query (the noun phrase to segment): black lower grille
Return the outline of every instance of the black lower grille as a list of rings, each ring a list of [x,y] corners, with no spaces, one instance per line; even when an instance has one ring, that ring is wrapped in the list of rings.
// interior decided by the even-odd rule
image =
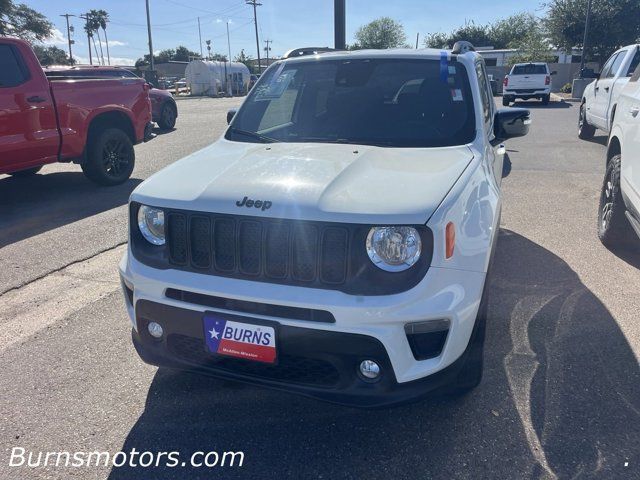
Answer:
[[[298,320],[327,323],[335,323],[335,317],[328,311],[263,303],[239,300],[216,296],[197,293],[178,289],[168,288],[165,292],[166,297],[172,299],[194,304],[220,309],[229,310],[242,313],[253,314]],[[133,298],[133,291],[131,297],[131,302]]]
[[[167,340],[167,344],[170,351],[184,361],[203,368],[209,368],[233,373],[286,382],[327,387],[335,386],[339,381],[339,374],[336,368],[330,363],[322,360],[290,355],[279,355],[277,364],[268,364],[221,356],[213,355],[205,350],[204,340],[192,337],[172,333]]]

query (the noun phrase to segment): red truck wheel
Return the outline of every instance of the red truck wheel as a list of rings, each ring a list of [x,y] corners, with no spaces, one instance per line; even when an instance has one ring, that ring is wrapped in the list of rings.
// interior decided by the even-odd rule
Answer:
[[[87,147],[88,151],[87,157],[82,166],[83,171],[87,178],[98,184],[107,186],[120,184],[127,180],[133,171],[135,163],[135,154],[132,142],[127,134],[118,128],[108,128],[99,133]]]

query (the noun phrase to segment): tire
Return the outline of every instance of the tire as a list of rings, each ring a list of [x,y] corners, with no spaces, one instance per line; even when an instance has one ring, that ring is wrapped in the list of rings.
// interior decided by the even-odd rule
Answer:
[[[548,105],[550,101],[550,96],[549,94],[541,96],[541,100],[543,105]]]
[[[107,128],[94,136],[90,136],[87,147],[87,157],[81,166],[86,177],[97,184],[108,186],[120,184],[126,181],[132,174],[135,164],[135,154],[132,142],[129,137],[123,130],[116,128]]]
[[[503,96],[502,101],[502,105],[508,107],[510,103],[510,98],[506,96]]]
[[[636,237],[625,215],[626,208],[624,202],[620,186],[621,159],[621,155],[617,155],[612,158],[607,166],[605,177],[601,191],[598,214],[598,236],[601,242],[608,248],[613,249],[633,244]]]
[[[582,102],[579,113],[578,130],[578,136],[580,139],[587,140],[592,138],[595,134],[596,128],[587,122],[586,115],[585,102]]]
[[[161,129],[166,130],[172,130],[175,126],[177,115],[177,110],[175,106],[169,103],[165,103],[161,110],[160,117],[158,124]]]
[[[14,172],[8,174],[12,176],[20,178],[30,177],[36,174],[41,170],[42,166],[37,166],[39,167],[35,167],[28,169]]]

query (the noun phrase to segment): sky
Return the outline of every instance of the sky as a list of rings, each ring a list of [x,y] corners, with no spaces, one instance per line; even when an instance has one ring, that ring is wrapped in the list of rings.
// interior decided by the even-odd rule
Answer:
[[[242,50],[256,58],[256,47],[253,20],[253,9],[242,0],[149,0],[154,52],[183,45],[199,53],[198,16],[201,24],[203,50],[206,55],[205,40],[212,40],[212,52],[228,54],[226,23],[229,22],[231,53],[232,58]],[[540,16],[544,15],[543,0],[392,0],[346,0],[347,43],[353,43],[355,31],[361,26],[381,16],[388,16],[403,24],[408,43],[415,44],[416,34],[420,33],[420,45],[426,33],[447,32],[469,21],[485,24],[515,13],[526,11]],[[112,64],[131,65],[148,51],[145,0],[18,0],[44,14],[55,24],[54,34],[46,43],[67,49],[65,19],[59,15],[67,13],[79,15],[91,9],[103,9],[108,12],[111,20],[107,29]],[[264,57],[265,40],[272,40],[270,56],[280,56],[289,49],[305,46],[333,46],[333,0],[259,0],[263,4],[257,8],[261,56]],[[82,28],[84,21],[77,17],[69,19],[75,28],[73,51],[75,58],[82,63],[88,63],[88,51],[87,40]]]

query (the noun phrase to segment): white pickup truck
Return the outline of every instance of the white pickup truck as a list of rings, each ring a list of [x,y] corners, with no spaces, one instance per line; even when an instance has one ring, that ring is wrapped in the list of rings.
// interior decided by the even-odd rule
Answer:
[[[522,63],[514,64],[509,74],[504,78],[503,85],[503,105],[507,106],[518,98],[526,100],[533,98],[537,98],[541,100],[544,105],[548,104],[550,98],[551,88],[551,76],[557,72],[550,72],[548,65],[545,63],[534,62],[536,63]]]
[[[579,113],[578,134],[580,139],[591,139],[594,135],[597,128],[609,134],[615,115],[619,96],[623,88],[627,83],[640,62],[640,43],[624,47],[616,51],[606,62],[596,80],[587,86],[583,94]]]
[[[612,125],[607,152],[607,166],[601,194],[598,219],[598,234],[600,239],[606,246],[615,250],[621,247],[628,247],[637,251],[638,239],[634,233],[640,236],[640,67],[636,67],[635,72],[627,81],[618,98],[618,112]]]

